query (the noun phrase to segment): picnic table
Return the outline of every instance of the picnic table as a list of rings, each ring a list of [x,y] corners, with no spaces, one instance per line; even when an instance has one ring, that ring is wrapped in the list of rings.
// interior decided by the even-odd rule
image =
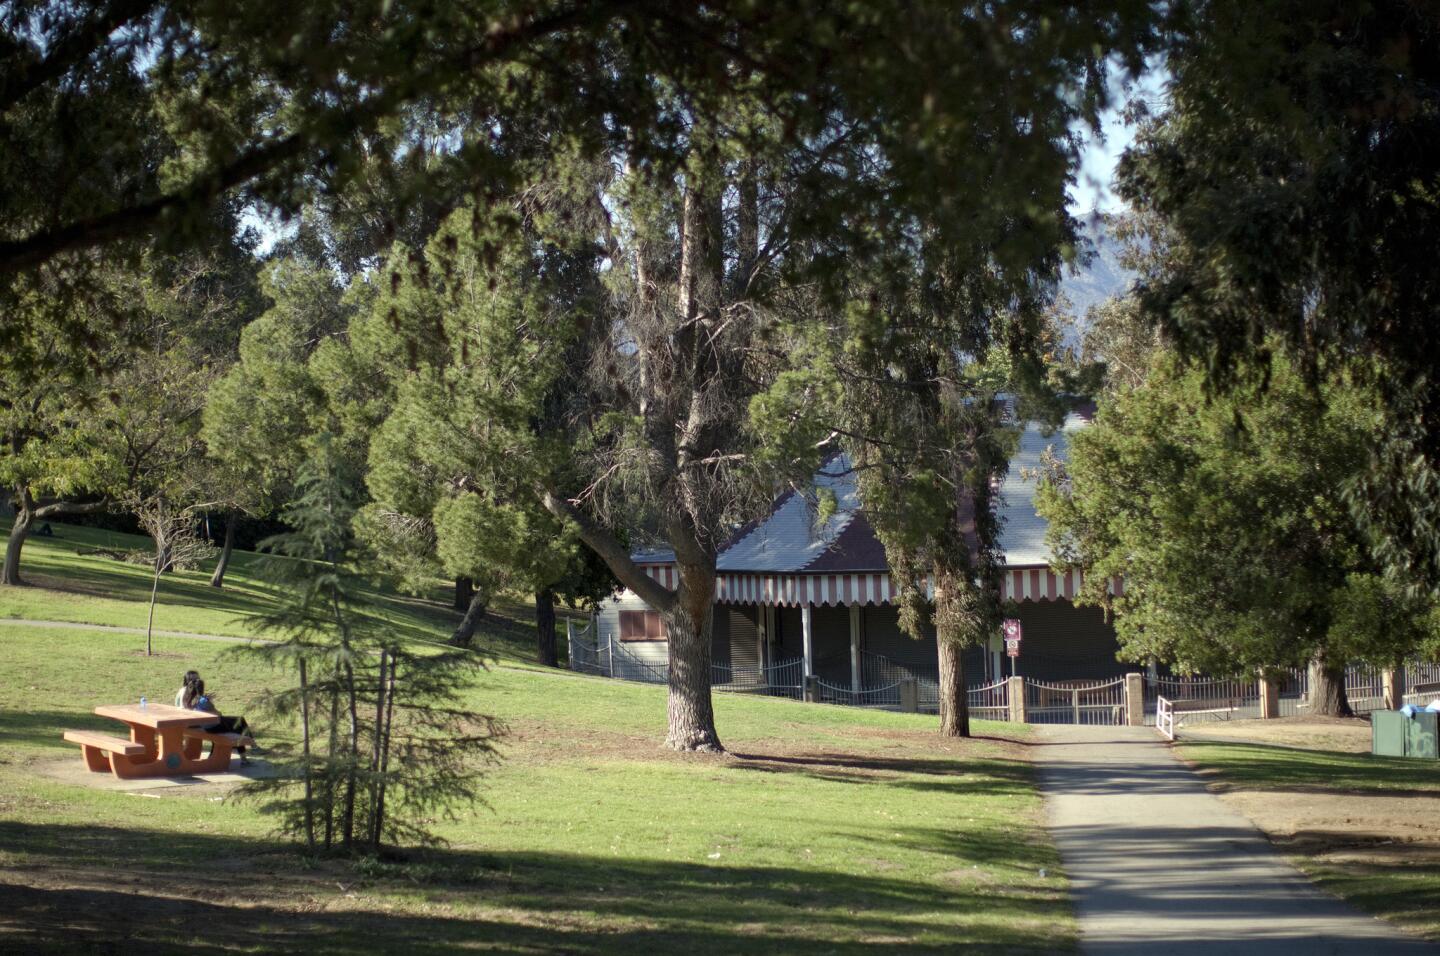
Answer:
[[[159,704],[98,705],[93,713],[122,722],[129,728],[129,739],[93,731],[65,731],[64,740],[80,745],[85,765],[93,772],[110,772],[117,778],[126,779],[180,775],[227,770],[235,747],[253,745],[253,741],[239,734],[211,733],[205,729],[219,722],[221,717],[212,713]],[[209,755],[201,755],[206,742],[210,745]]]

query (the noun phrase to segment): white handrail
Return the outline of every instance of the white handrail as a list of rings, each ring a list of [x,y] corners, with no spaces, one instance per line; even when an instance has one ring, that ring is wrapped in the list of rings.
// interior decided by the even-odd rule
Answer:
[[[1157,711],[1156,728],[1171,741],[1175,739],[1174,716],[1173,705],[1171,701],[1161,695],[1157,700]]]

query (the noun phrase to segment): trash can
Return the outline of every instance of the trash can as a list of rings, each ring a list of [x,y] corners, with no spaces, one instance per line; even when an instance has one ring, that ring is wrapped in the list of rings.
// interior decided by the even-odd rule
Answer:
[[[1405,756],[1411,718],[1398,711],[1376,711],[1371,713],[1372,735],[1372,753],[1376,755],[1393,756]]]
[[[1419,758],[1440,759],[1440,725],[1440,713],[1430,712],[1419,712],[1407,722],[1405,752],[1407,756]]]

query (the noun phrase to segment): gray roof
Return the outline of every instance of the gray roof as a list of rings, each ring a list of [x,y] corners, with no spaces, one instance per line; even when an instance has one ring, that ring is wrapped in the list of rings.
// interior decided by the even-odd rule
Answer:
[[[1051,559],[1050,549],[1045,544],[1046,521],[1036,513],[1034,502],[1043,455],[1048,447],[1061,460],[1068,458],[1068,437],[1088,424],[1089,414],[1071,412],[1057,431],[1047,434],[1036,424],[1029,422],[1022,433],[1019,446],[1000,489],[1000,502],[997,510],[1001,521],[1001,547],[1006,565],[1013,567],[1049,565]]]
[[[818,528],[813,500],[791,490],[776,500],[769,515],[740,529],[719,554],[717,570],[723,573],[840,573],[886,571],[883,548],[862,513],[856,479],[846,455],[833,457],[815,476],[816,485],[834,491],[837,508]],[[1089,423],[1090,408],[1069,414],[1060,429],[1048,434],[1037,424],[1027,423],[1000,489],[998,512],[1001,522],[1001,548],[1006,567],[1047,566],[1052,558],[1044,540],[1047,523],[1035,512],[1034,501],[1042,457],[1048,447],[1062,460],[1068,455],[1068,436]],[[660,548],[633,556],[641,564],[673,564],[674,554]]]
[[[718,570],[725,572],[794,572],[807,569],[834,547],[859,516],[860,506],[857,483],[848,458],[842,454],[831,459],[815,475],[815,487],[828,489],[834,492],[836,508],[823,524],[817,524],[815,503],[807,497],[790,491],[777,500],[769,516],[740,531],[723,550],[718,559]],[[883,559],[878,570],[885,569]]]

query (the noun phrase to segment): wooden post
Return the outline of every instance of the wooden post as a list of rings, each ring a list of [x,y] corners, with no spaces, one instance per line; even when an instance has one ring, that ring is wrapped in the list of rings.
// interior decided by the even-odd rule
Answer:
[[[1403,668],[1388,668],[1382,672],[1382,688],[1384,707],[1391,710],[1397,710],[1404,706],[1404,697],[1406,693],[1406,675]]]
[[[1145,716],[1144,693],[1144,675],[1137,672],[1125,674],[1125,722],[1127,726],[1143,726]]]
[[[856,605],[851,605],[849,609],[850,637],[850,656],[852,668],[852,691],[859,695],[862,685],[861,675],[860,620],[860,608]]]
[[[1279,706],[1279,681],[1272,679],[1263,673],[1259,680],[1260,712],[1261,719],[1274,719],[1280,717]]]
[[[1025,723],[1027,718],[1026,711],[1024,678],[1020,676],[1013,676],[1008,679],[1008,696],[1009,716],[1010,722]]]
[[[918,681],[914,678],[906,678],[901,681],[900,688],[900,702],[902,711],[911,713],[915,713],[919,711],[918,698]]]
[[[807,604],[801,606],[801,614],[803,645],[803,674],[807,679],[813,676],[812,627],[811,607]]]

